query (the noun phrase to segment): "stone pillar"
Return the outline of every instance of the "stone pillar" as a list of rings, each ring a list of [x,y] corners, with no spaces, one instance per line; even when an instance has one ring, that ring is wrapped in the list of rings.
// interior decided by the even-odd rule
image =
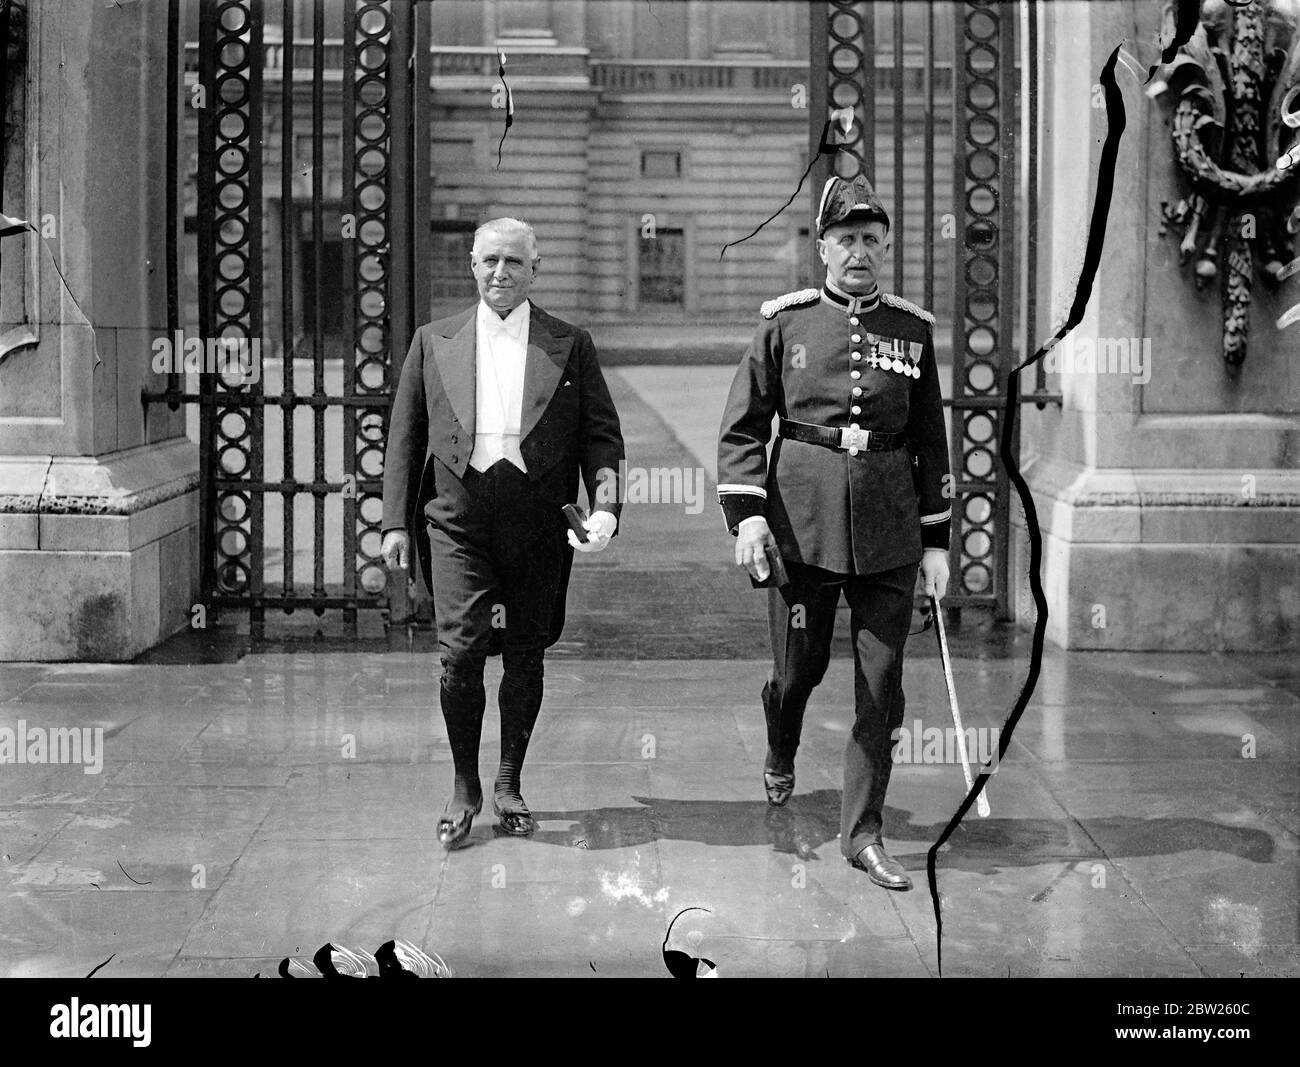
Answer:
[[[198,528],[198,454],[184,436],[184,412],[141,405],[141,390],[165,384],[150,368],[153,339],[167,336],[165,237],[166,174],[163,156],[166,108],[181,106],[179,90],[167,84],[166,4],[42,0],[29,8],[20,187],[6,180],[5,213],[30,219],[42,232],[2,238],[0,256],[21,257],[25,300],[5,302],[0,341],[0,659],[8,660],[128,660],[185,625],[197,596]]]
[[[1200,293],[1178,264],[1178,234],[1159,235],[1161,201],[1176,203],[1180,196],[1166,110],[1144,94],[1145,64],[1156,59],[1161,4],[1125,2],[1042,5],[1044,57],[1040,65],[1042,173],[1038,217],[1037,336],[1041,344],[1064,319],[1073,300],[1107,125],[1104,109],[1093,108],[1094,86],[1110,51],[1121,41],[1137,61],[1117,72],[1127,114],[1103,258],[1085,318],[1073,334],[1071,367],[1064,351],[1048,383],[1064,394],[1062,410],[1024,408],[1022,457],[1044,539],[1044,584],[1050,608],[1047,636],[1059,646],[1084,649],[1293,650],[1300,635],[1300,460],[1300,326],[1279,332],[1273,325],[1281,309],[1300,299],[1296,282],[1274,295],[1256,281],[1248,358],[1236,379],[1228,375],[1221,353],[1222,313],[1217,283]],[[1020,620],[1033,622],[1024,577],[1028,559],[1022,519],[1016,537]],[[1128,367],[1113,370],[1127,347]],[[1090,348],[1097,366],[1085,365]]]

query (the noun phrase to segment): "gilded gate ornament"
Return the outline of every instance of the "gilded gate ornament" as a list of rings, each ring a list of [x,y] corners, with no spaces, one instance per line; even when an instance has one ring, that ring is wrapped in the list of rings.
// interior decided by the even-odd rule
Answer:
[[[1185,195],[1172,207],[1162,202],[1162,235],[1168,223],[1181,228],[1180,263],[1193,259],[1197,289],[1220,277],[1223,308],[1223,357],[1234,372],[1246,357],[1254,270],[1270,289],[1300,270],[1300,260],[1293,259],[1292,237],[1300,230],[1300,151],[1300,114],[1295,107],[1300,88],[1300,0],[1205,0],[1200,6],[1199,26],[1171,63],[1160,68],[1149,93],[1172,104],[1172,138]],[[1165,5],[1166,34],[1174,32],[1174,4]]]

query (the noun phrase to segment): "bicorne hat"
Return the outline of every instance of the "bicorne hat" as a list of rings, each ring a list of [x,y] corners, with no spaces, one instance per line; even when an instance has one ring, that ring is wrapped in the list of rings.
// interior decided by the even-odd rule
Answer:
[[[868,220],[875,219],[884,223],[888,230],[890,223],[889,216],[882,202],[865,176],[859,175],[850,181],[837,176],[828,179],[822,193],[817,219],[817,234],[820,238],[829,227],[855,216]]]

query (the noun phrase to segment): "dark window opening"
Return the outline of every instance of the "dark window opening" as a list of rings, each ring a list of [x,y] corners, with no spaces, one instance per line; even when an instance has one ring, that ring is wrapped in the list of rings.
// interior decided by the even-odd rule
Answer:
[[[685,252],[684,231],[680,228],[659,227],[652,238],[641,237],[639,245],[639,298],[641,305],[682,307],[685,282]]]
[[[470,259],[475,225],[471,220],[432,220],[431,227],[430,272],[431,300],[435,309],[444,309],[449,305],[462,306],[477,296],[477,287],[471,272]]]
[[[642,177],[661,178],[676,178],[681,176],[681,159],[682,153],[678,151],[656,150],[646,150],[641,152],[641,173]]]
[[[810,236],[810,230],[807,226],[798,228],[794,251],[795,275],[795,289],[801,289],[811,287]]]
[[[352,270],[351,254],[355,241],[347,241],[348,257],[346,261],[342,236],[340,208],[332,205],[320,205],[322,241],[320,247],[322,297],[318,305],[316,294],[316,248],[313,231],[314,206],[297,204],[299,239],[295,259],[300,286],[294,301],[300,329],[294,355],[299,358],[315,356],[314,339],[318,318],[323,333],[325,358],[341,358],[344,344],[344,269]]]
[[[321,271],[323,300],[319,308],[316,302],[315,275],[316,266],[315,245],[310,239],[301,243],[298,253],[303,272],[303,326],[307,338],[314,337],[318,313],[324,334],[328,339],[327,349],[330,356],[339,355],[332,350],[342,344],[344,299],[343,288],[343,249],[341,241],[327,238],[321,244]]]
[[[431,150],[431,166],[435,175],[441,170],[467,170],[475,168],[474,149],[473,139],[440,139],[432,141]]]

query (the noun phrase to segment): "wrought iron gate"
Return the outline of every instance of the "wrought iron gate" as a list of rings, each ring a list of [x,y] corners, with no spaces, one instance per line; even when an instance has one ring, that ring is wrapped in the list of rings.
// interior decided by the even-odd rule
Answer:
[[[200,338],[267,345],[262,374],[169,374],[166,388],[145,401],[198,404],[202,489],[202,591],[210,607],[247,609],[253,635],[262,633],[267,610],[339,610],[354,633],[360,608],[375,607],[407,615],[407,589],[388,575],[379,557],[383,451],[389,406],[408,340],[427,313],[429,245],[431,31],[436,4],[403,0],[347,0],[331,36],[322,3],[311,4],[310,26],[295,26],[295,0],[198,0],[197,50],[183,56],[182,0],[170,0],[172,84],[185,87],[186,107],[169,111],[167,163],[171,210],[184,196],[178,146],[193,124],[197,319]],[[829,170],[877,179],[878,160],[893,175],[894,290],[939,311],[939,333],[952,326],[952,446],[955,480],[952,606],[985,605],[1007,617],[1009,486],[996,454],[1007,371],[1021,345],[1016,327],[1017,277],[1032,277],[1032,243],[1013,227],[1017,199],[1033,204],[1034,148],[1017,189],[1018,96],[1033,122],[1033,80],[1016,84],[1016,44],[1032,56],[1035,1],[906,5],[925,12],[919,34],[905,35],[902,0],[813,0],[810,24],[810,141],[815,151],[829,108],[853,108],[855,120],[834,160],[820,157],[810,190],[810,214]],[[921,103],[921,205],[905,212],[905,144],[902,135],[907,94]],[[169,330],[178,331],[182,320],[176,226],[168,226]],[[937,128],[942,124],[953,148],[951,191],[935,187]],[[923,249],[920,281],[905,279],[902,247],[910,241]],[[1020,293],[1020,323],[1032,323],[1032,292]],[[955,231],[947,247],[935,228],[947,214]],[[324,279],[342,273],[342,291],[328,300]],[[268,36],[264,13],[278,9],[281,27]],[[946,19],[950,55],[935,47]],[[888,44],[877,42],[877,21],[889,27]],[[890,153],[876,156],[882,131]]]
[[[167,390],[145,400],[198,403],[202,491],[201,585],[207,605],[248,609],[251,632],[261,634],[267,609],[342,609],[346,625],[355,633],[358,608],[386,607],[405,615],[406,588],[390,580],[379,555],[383,453],[389,406],[407,344],[428,301],[416,263],[426,258],[427,211],[416,208],[428,169],[427,99],[429,42],[429,6],[389,0],[343,4],[341,42],[326,43],[326,8],[313,4],[311,26],[296,27],[294,0],[283,0],[280,40],[265,39],[263,0],[199,0],[198,48],[185,89],[197,121],[197,314],[200,338],[267,343],[274,355],[252,352],[262,373],[253,375],[238,363],[198,374],[197,392],[187,392],[178,374],[169,375]],[[263,305],[267,250],[277,257],[280,299],[272,309]],[[325,280],[330,266],[342,272],[338,305],[326,299]],[[180,84],[176,11],[180,0],[172,0],[173,84]],[[282,558],[267,559],[270,521],[278,522]],[[341,87],[330,86],[339,113],[326,108],[326,77],[341,69]],[[174,149],[169,161],[172,201],[180,196]],[[310,550],[295,522],[302,517],[312,525]],[[341,142],[338,163],[325,154],[333,136]],[[264,202],[278,214],[274,230],[264,218]],[[175,268],[175,248],[168,248],[169,276]],[[173,112],[168,143],[178,143]],[[180,318],[173,294],[171,329]]]
[[[1009,482],[996,454],[1008,372],[1024,347],[1023,330],[1033,322],[1032,303],[1017,309],[1019,299],[1032,300],[1032,292],[1017,293],[1017,283],[1033,277],[1032,242],[1016,243],[1016,202],[1034,204],[1036,159],[1030,137],[1019,190],[1016,182],[1021,121],[1033,121],[1033,80],[1018,81],[1017,54],[1035,55],[1035,2],[926,4],[919,38],[906,39],[902,0],[872,3],[832,0],[813,4],[811,66],[827,75],[814,81],[809,134],[815,152],[829,109],[852,108],[855,116],[835,157],[818,159],[816,191],[831,171],[849,179],[863,173],[875,183],[881,127],[886,127],[891,154],[894,291],[934,310],[943,283],[936,265],[936,224],[948,214],[957,253],[949,259],[951,292],[952,419],[950,453],[954,471],[952,541],[953,580],[945,603],[951,607],[988,606],[1001,618],[1009,617]],[[923,116],[920,233],[910,232],[905,220],[903,129],[908,50],[918,60]],[[954,161],[949,201],[936,207],[936,130],[943,113],[936,111],[937,89],[948,108]],[[911,293],[905,285],[903,246],[918,240],[923,250],[922,291]],[[889,49],[876,42],[875,12],[891,7]],[[951,55],[942,55],[936,46],[936,19],[951,19]],[[1041,404],[1046,398],[1039,369],[1038,388],[1025,398]],[[941,310],[936,332],[939,341],[950,326]],[[882,85],[891,93],[887,101],[877,97]]]

